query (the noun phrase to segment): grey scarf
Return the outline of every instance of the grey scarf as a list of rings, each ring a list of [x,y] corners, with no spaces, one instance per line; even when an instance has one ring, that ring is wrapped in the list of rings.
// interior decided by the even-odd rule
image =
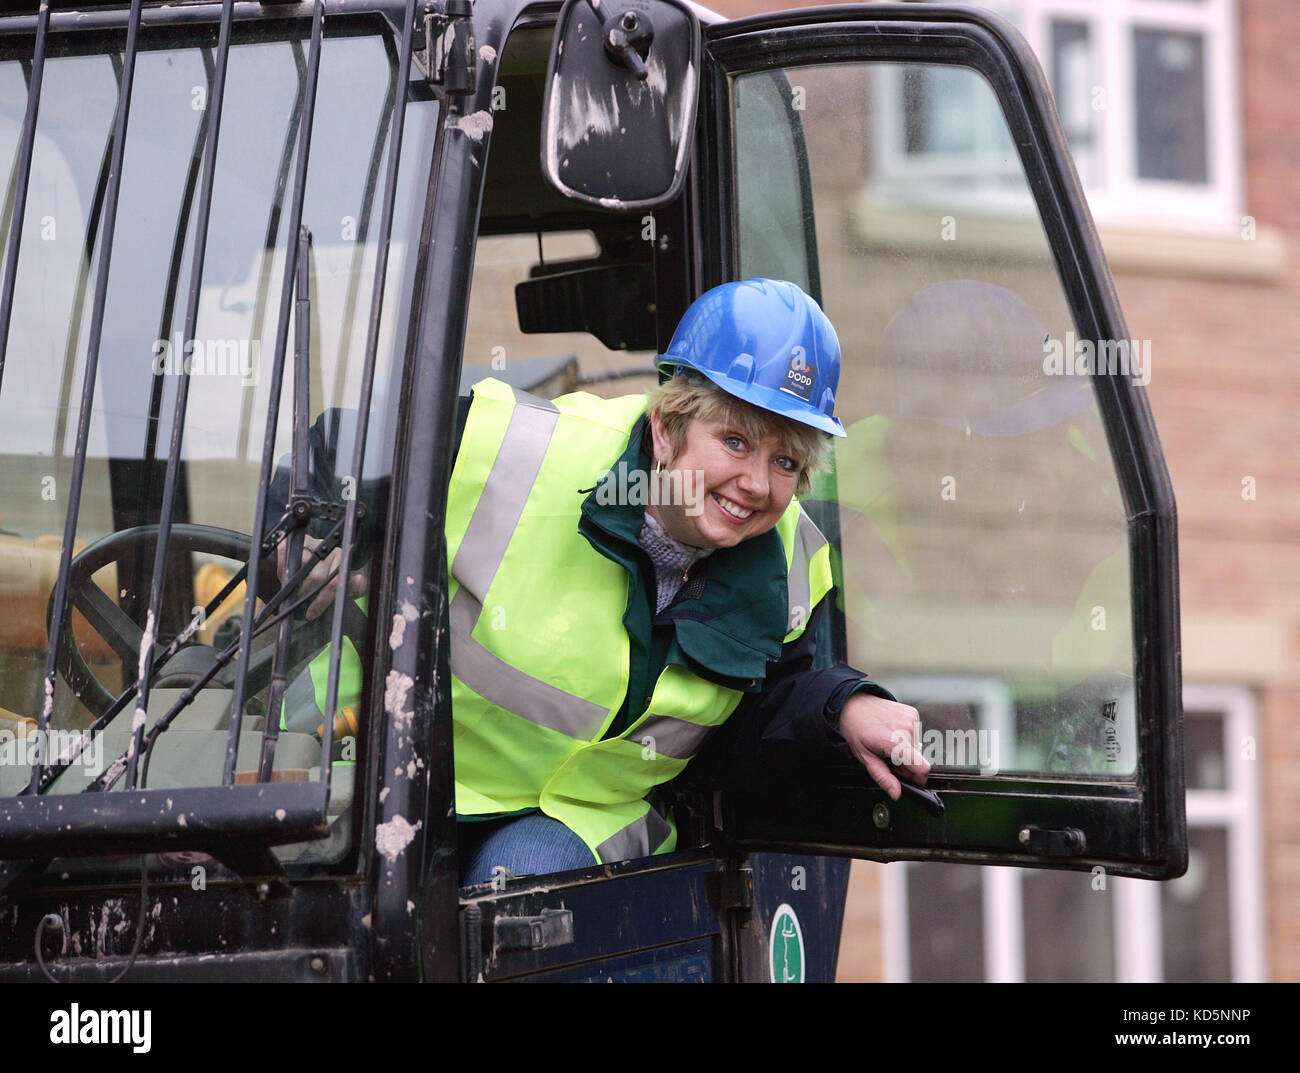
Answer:
[[[687,574],[693,565],[710,554],[712,549],[701,549],[673,540],[653,517],[647,512],[638,540],[650,559],[655,571],[657,588],[656,599],[656,615],[673,601],[684,584]]]

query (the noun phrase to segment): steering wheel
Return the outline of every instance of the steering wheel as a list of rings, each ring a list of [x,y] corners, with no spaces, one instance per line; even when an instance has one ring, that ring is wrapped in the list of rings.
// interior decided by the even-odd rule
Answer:
[[[143,637],[142,630],[91,578],[108,564],[119,562],[129,548],[152,561],[160,527],[148,524],[112,533],[81,551],[71,560],[68,583],[68,600],[133,672],[138,667]],[[74,640],[71,614],[65,615],[56,660],[58,669],[78,699],[98,717],[118,699],[101,684],[90,669]],[[168,551],[204,553],[247,562],[253,538],[246,534],[207,525],[179,523],[171,525]],[[190,686],[212,667],[220,651],[216,647],[197,643],[182,646],[160,669],[150,688],[182,688]],[[329,643],[333,615],[328,611],[305,623],[297,624],[291,636],[286,670],[315,655]],[[250,654],[245,696],[250,697],[265,688],[271,681],[275,645],[268,645]],[[345,601],[344,632],[360,656],[365,652],[367,618],[351,598]],[[266,603],[281,589],[274,555],[263,556],[256,588],[257,597]],[[207,687],[233,689],[238,659],[234,656],[209,682]],[[52,592],[47,611],[47,630],[52,629],[54,596]],[[155,645],[155,654],[165,646]]]

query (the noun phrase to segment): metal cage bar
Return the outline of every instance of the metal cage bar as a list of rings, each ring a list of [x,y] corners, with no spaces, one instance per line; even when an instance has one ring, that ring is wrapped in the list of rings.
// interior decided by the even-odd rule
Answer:
[[[252,338],[261,338],[264,326],[273,252],[283,210],[283,199],[298,133],[306,91],[307,63],[299,42],[295,40],[290,42],[298,78],[297,92],[287,126],[276,176],[276,185],[269,210],[257,290],[254,305]],[[241,402],[238,430],[237,457],[242,460],[248,456],[248,435],[251,425],[252,394],[247,392]]]
[[[287,234],[292,237],[287,244],[277,330],[276,348],[269,391],[266,428],[261,460],[258,497],[254,514],[253,538],[248,568],[249,579],[259,577],[262,549],[261,538],[264,531],[284,367],[287,349],[289,320],[298,253],[296,239],[301,226],[320,61],[324,11],[323,0],[315,0],[309,51],[306,95]],[[237,671],[232,698],[229,737],[223,775],[223,785],[233,785],[251,647],[255,597],[250,588],[246,594],[241,620]]]
[[[46,745],[53,708],[59,640],[68,614],[68,584],[85,469],[85,463],[105,309],[108,279],[111,263],[141,16],[142,0],[132,0],[128,22],[122,81],[116,118],[112,169],[106,201],[101,252],[96,279],[69,497],[53,603],[40,715],[38,721],[37,761],[25,792],[31,793],[39,784],[47,763]],[[41,7],[43,26],[48,26],[48,0]],[[44,56],[44,32],[38,32],[38,47]],[[5,293],[12,301],[12,287],[6,287]],[[24,132],[34,138],[34,129]]]
[[[392,139],[389,150],[374,281],[351,472],[358,486],[363,472],[371,397],[373,393],[374,376],[400,165],[405,115],[405,93],[400,91],[393,99]],[[352,551],[355,537],[358,497],[354,496],[346,501],[338,584],[333,608],[324,728],[322,732],[322,777],[328,788],[332,772],[333,722],[337,705],[342,646],[342,635]],[[408,0],[404,17],[398,86],[405,87],[410,77],[415,2]]]
[[[357,223],[356,237],[347,292],[344,302],[337,354],[333,399],[343,399],[347,371],[351,361],[353,327],[366,241],[369,237],[375,195],[384,148],[388,138],[399,81],[398,65],[394,65],[387,92],[381,110],[381,119],[373,140],[364,189],[363,200]]]
[[[132,746],[128,749],[126,779],[127,789],[135,789],[138,777],[138,763],[145,730],[157,626],[160,620],[168,546],[174,511],[190,379],[189,365],[183,362],[173,410],[171,441],[164,480],[158,535],[155,551],[145,629],[139,656],[138,701],[132,724]],[[192,340],[195,335],[201,292],[229,54],[234,0],[223,0],[215,69],[214,89],[210,102],[210,119],[205,149],[195,229],[195,245],[188,286],[184,339]]]
[[[204,148],[208,139],[209,124],[213,109],[204,108],[197,124],[175,231],[157,337],[161,341],[170,338],[174,319],[176,299],[194,197],[205,158]],[[148,464],[155,457],[163,390],[165,379],[158,375],[152,386],[143,459],[146,464],[145,479],[152,486],[153,470]],[[201,49],[206,76],[208,100],[214,100],[216,69],[211,49]],[[151,497],[149,489],[141,498],[139,524],[145,524],[144,512]]]
[[[0,243],[7,248],[13,219],[14,202],[20,177],[21,154],[16,154],[11,164],[5,190],[5,197],[2,216],[0,216]],[[18,60],[23,75],[25,91],[30,95],[31,83],[31,60]],[[108,147],[111,151],[111,142]]]
[[[58,398],[62,399],[69,394],[67,387],[72,380],[85,305],[85,296],[94,256],[94,248],[110,174],[113,146],[113,137],[111,129],[106,137],[95,189],[87,219],[82,259],[80,264],[70,312]],[[60,407],[55,419],[54,458],[61,459],[66,435],[67,409]],[[122,80],[122,67],[120,58],[114,54],[109,57],[120,96]]]
[[[50,0],[42,0],[39,10],[20,155],[16,168],[19,177],[14,199],[6,251],[2,290],[0,294],[0,384],[2,386],[16,282],[17,264],[20,250],[27,195],[30,179],[36,127],[44,68],[50,11]],[[132,8],[138,15],[138,3]]]

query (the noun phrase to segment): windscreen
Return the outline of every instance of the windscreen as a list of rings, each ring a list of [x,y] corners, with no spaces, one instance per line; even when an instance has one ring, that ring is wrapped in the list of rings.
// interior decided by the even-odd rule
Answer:
[[[227,3],[220,26],[123,16],[119,32],[75,33],[57,18],[31,34],[0,39],[0,182],[6,182],[0,236],[5,268],[0,330],[0,670],[0,797],[322,781],[328,788],[329,839],[277,848],[286,861],[334,859],[347,847],[357,752],[366,722],[362,657],[369,641],[368,594],[383,535],[399,362],[405,347],[415,249],[438,106],[434,100],[406,100],[411,55],[400,55],[390,26],[377,17],[277,20],[236,21]]]

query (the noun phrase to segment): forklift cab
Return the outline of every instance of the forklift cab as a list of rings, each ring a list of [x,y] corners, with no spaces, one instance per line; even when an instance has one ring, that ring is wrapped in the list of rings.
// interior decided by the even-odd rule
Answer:
[[[1169,879],[1185,870],[1175,513],[1172,491],[1146,398],[1150,349],[1130,339],[1042,71],[1015,29],[989,13],[917,2],[809,8],[730,21],[681,0],[336,0],[301,3],[135,3],[40,4],[0,19],[0,159],[9,161],[0,246],[0,570],[7,608],[0,641],[0,978],[389,980],[833,980],[850,860],[947,860]],[[823,304],[845,353],[836,412],[849,432],[803,505],[832,544],[836,587],[818,658],[862,668],[919,711],[934,803],[889,799],[853,761],[823,765],[763,748],[739,726],[670,786],[680,843],[670,855],[458,888],[444,511],[460,400],[486,375],[549,399],[577,389],[617,397],[654,386],[654,362],[692,298],[722,282],[759,276],[792,280]]]

